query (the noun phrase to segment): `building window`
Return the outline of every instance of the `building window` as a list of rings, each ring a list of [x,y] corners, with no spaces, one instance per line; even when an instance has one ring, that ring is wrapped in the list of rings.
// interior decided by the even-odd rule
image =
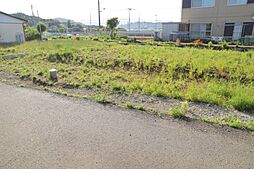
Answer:
[[[191,3],[191,7],[194,8],[201,8],[210,7],[214,7],[215,5],[215,0],[192,0]]]
[[[190,28],[190,24],[186,24],[182,23],[179,25],[179,31],[182,32],[189,32]]]
[[[228,0],[228,5],[240,5],[247,4],[247,0]]]
[[[243,24],[241,23],[227,23],[225,24],[224,35],[225,39],[230,40],[239,40],[241,37],[243,28]]]
[[[235,24],[233,23],[226,23],[225,25],[224,32],[224,36],[227,38],[232,38],[234,32],[234,28]]]
[[[183,10],[185,8],[191,8],[191,0],[183,0],[182,2],[182,6]]]
[[[225,38],[232,40],[239,40],[241,37],[250,36],[253,34],[254,22],[245,22],[243,23],[226,23],[225,25],[224,34]]]
[[[191,24],[191,37],[195,39],[200,38],[207,38],[211,36],[212,26],[212,24],[208,23],[210,24],[204,24],[194,23],[196,24]]]
[[[210,37],[211,36],[212,24],[206,24],[206,29],[205,34],[206,32],[206,37]]]
[[[253,33],[254,22],[244,22],[243,25],[242,35],[243,37],[247,36],[251,36]]]

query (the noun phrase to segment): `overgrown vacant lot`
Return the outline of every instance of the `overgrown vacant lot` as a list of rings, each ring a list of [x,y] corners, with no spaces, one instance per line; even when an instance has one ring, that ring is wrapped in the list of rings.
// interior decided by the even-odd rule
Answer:
[[[23,78],[30,78],[40,82],[53,83],[49,79],[49,70],[55,67],[58,71],[59,81],[74,87],[105,91],[113,93],[137,93],[161,97],[178,98],[185,100],[215,104],[244,111],[254,112],[254,52],[247,52],[243,53],[231,51],[215,51],[206,49],[180,48],[168,46],[158,47],[152,46],[130,45],[122,45],[115,43],[108,43],[92,41],[82,41],[60,40],[59,41],[37,42],[28,42],[19,46],[0,48],[0,55],[22,53],[26,54],[24,58],[10,60],[0,59],[0,70],[17,75]]]

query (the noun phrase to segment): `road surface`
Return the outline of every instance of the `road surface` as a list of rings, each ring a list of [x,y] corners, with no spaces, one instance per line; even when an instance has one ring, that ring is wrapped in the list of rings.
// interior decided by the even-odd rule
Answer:
[[[248,133],[232,129],[227,129],[197,122],[187,122],[175,120],[164,120],[145,113],[140,111],[122,109],[112,106],[106,106],[86,100],[68,98],[45,92],[32,89],[20,88],[3,84],[0,83],[0,168],[7,169],[17,168],[42,169],[75,169],[148,169],[200,169],[254,169],[254,136]]]

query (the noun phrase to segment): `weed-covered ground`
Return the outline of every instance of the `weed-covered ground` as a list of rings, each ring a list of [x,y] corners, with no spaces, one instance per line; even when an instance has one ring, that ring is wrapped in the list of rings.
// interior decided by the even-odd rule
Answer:
[[[24,57],[16,59],[0,59],[0,71],[19,76],[22,79],[32,80],[36,84],[47,86],[54,85],[60,85],[69,88],[98,91],[105,94],[98,99],[104,101],[106,95],[123,94],[133,95],[134,94],[157,97],[158,98],[172,98],[196,102],[200,102],[218,105],[231,109],[231,108],[252,113],[254,112],[254,52],[217,51],[206,49],[184,48],[179,48],[171,46],[156,46],[131,44],[127,45],[123,45],[113,42],[101,42],[89,40],[73,41],[75,40],[55,40],[46,42],[27,42],[20,45],[9,47],[0,47],[0,55],[25,53]],[[53,68],[57,69],[58,73],[58,82],[56,83],[49,79],[49,70]],[[250,122],[252,126],[254,131],[254,122]],[[128,107],[132,107],[131,103]]]
[[[0,48],[0,54],[23,53],[27,55],[20,59],[6,60],[2,59],[0,63],[0,70],[7,72],[16,74],[21,77],[25,78],[29,77],[50,83],[49,76],[49,70],[55,67],[58,71],[59,82],[60,81],[78,88],[94,88],[119,93],[138,93],[160,97],[180,98],[185,100],[209,103],[234,108],[239,110],[253,112],[254,110],[254,52],[247,52],[243,53],[231,51],[214,51],[206,49],[183,48],[129,45],[122,45],[114,43],[106,43],[91,41],[84,41],[60,40],[59,41],[39,42],[28,42],[18,46],[7,48]]]

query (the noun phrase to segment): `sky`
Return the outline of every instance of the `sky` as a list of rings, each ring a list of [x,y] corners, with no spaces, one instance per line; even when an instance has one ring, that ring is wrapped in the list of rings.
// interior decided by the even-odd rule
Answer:
[[[73,20],[87,24],[90,24],[90,15],[91,17],[92,24],[97,25],[98,23],[98,0],[33,0],[2,0],[0,7],[0,11],[11,14],[12,13],[21,12],[30,15],[32,14],[31,9],[31,5],[32,5],[37,16],[37,9],[40,17],[47,19],[60,17]],[[124,24],[128,23],[129,13],[128,8],[132,8],[131,15],[131,22],[135,22],[139,20],[144,21],[155,22],[157,17],[157,22],[163,22],[180,21],[181,11],[181,0],[158,0],[154,1],[144,0],[100,0],[101,8],[101,16],[102,24],[106,24],[107,19],[114,17],[118,17],[120,20],[120,24]]]

